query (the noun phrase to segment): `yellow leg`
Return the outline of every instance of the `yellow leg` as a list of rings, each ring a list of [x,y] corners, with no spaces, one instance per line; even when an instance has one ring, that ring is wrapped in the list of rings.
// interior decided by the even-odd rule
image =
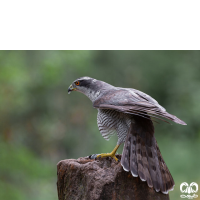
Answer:
[[[116,146],[111,153],[102,153],[98,155],[97,154],[97,158],[110,157],[114,158],[117,162],[118,160],[115,155],[116,152],[120,145],[116,145]]]

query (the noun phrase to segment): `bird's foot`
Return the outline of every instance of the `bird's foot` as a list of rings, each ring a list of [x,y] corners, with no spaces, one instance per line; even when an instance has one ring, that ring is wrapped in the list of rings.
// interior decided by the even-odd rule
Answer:
[[[110,157],[114,158],[116,161],[120,161],[120,160],[116,158],[115,153],[113,155],[113,152],[109,153],[102,153],[97,155],[96,158],[99,158]]]
[[[115,156],[117,149],[118,149],[120,145],[116,145],[116,146],[112,152],[111,153],[107,153],[95,154],[88,156],[89,159],[94,159],[98,158],[111,157],[115,159],[115,160],[119,162],[120,160],[116,158],[118,157]]]
[[[120,145],[116,145],[116,146],[111,153],[102,153],[97,155],[97,159],[98,158],[111,157],[115,159],[116,161],[120,161],[121,160],[117,159],[115,155],[117,150],[118,149]]]

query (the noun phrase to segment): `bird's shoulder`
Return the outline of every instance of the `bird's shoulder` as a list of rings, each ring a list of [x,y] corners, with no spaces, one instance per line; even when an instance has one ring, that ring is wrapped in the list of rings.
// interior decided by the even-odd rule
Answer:
[[[125,106],[138,105],[150,107],[159,107],[163,110],[166,110],[161,106],[160,106],[156,100],[149,95],[145,93],[135,89],[131,88],[126,88],[116,87],[112,87],[114,88],[110,88],[107,90],[102,91],[98,98],[93,102],[93,106],[95,107],[99,107],[101,105],[106,105]]]

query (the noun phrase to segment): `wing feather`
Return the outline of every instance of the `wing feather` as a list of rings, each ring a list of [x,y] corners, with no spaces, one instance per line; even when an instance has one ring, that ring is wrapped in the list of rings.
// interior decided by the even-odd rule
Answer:
[[[166,122],[163,118],[165,118],[179,124],[186,125],[186,123],[180,119],[173,115],[168,113],[163,107],[159,105],[157,101],[150,97],[150,96],[138,91],[137,90],[137,94],[134,89],[121,89],[117,88],[117,90],[115,90],[109,91],[98,97],[93,103],[93,107],[103,109],[113,109],[124,113],[133,114],[144,117],[145,119],[145,116],[150,116]]]

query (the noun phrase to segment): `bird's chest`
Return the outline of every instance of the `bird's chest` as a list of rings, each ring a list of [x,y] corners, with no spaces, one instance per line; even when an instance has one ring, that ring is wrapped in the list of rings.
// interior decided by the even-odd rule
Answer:
[[[116,110],[106,109],[98,109],[97,122],[99,129],[102,135],[105,139],[109,139],[111,135],[112,135],[117,132],[118,137],[119,135],[120,134],[127,134],[129,128],[131,123],[131,119],[130,119],[129,115],[115,111]]]

